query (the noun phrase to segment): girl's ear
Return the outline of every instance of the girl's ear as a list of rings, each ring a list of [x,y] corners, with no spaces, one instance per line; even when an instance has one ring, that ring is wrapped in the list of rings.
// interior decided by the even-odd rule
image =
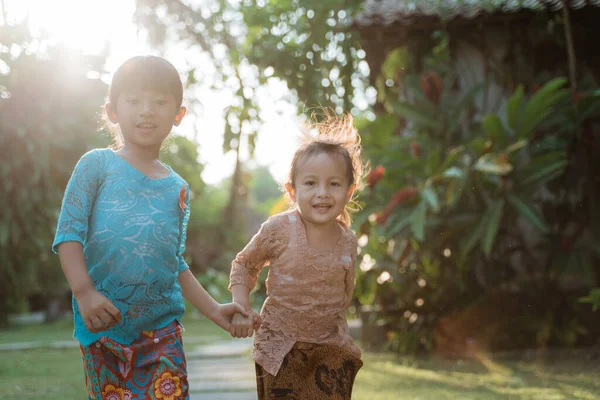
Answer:
[[[179,126],[183,118],[186,114],[187,111],[185,107],[181,106],[175,118],[174,126]]]
[[[294,188],[292,184],[287,183],[286,185],[285,183],[285,188],[286,190],[293,202],[296,202],[296,197]]]
[[[110,121],[115,124],[118,122],[117,117],[116,111],[111,103],[107,103],[105,106],[105,110]]]

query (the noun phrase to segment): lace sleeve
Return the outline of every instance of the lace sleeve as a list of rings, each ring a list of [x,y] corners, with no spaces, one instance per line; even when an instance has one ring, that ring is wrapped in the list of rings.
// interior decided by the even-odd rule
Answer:
[[[185,260],[183,255],[185,250],[187,233],[187,227],[190,217],[191,212],[190,207],[189,185],[184,184],[181,189],[179,195],[179,204],[181,216],[180,221],[177,255],[178,259],[178,272],[180,273],[186,271],[189,267]]]
[[[358,245],[356,240],[352,240],[353,246],[351,250],[351,259],[350,264],[346,272],[345,283],[346,298],[345,305],[345,309],[349,308],[351,304],[355,287],[355,273],[357,253],[357,247]]]
[[[253,289],[260,273],[264,266],[269,265],[271,257],[275,252],[277,246],[281,241],[281,231],[278,229],[277,216],[271,218],[264,223],[256,234],[241,252],[237,254],[231,268],[229,289],[236,284],[244,284],[251,290]]]
[[[87,238],[89,218],[91,214],[93,206],[100,184],[100,165],[99,151],[93,150],[82,156],[75,167],[64,193],[62,204],[55,237],[52,247],[53,253],[58,253],[58,245],[64,242],[75,241],[80,243],[85,246]]]

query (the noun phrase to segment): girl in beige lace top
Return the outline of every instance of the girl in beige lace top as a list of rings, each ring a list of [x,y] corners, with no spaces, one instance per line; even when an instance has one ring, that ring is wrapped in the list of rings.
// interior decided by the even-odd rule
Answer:
[[[359,350],[350,337],[345,315],[351,301],[354,288],[355,262],[357,247],[357,238],[348,227],[349,219],[348,207],[361,176],[360,140],[350,117],[338,118],[330,117],[327,121],[316,126],[317,137],[309,136],[294,154],[286,190],[296,207],[290,211],[275,215],[268,219],[246,247],[238,254],[232,264],[230,286],[234,301],[244,306],[250,314],[247,318],[238,313],[232,320],[230,332],[234,337],[252,337],[254,316],[250,306],[249,295],[264,265],[270,266],[266,284],[268,296],[261,310],[262,325],[257,329],[252,356],[256,362],[258,394],[259,399],[350,399],[354,378],[362,364]]]

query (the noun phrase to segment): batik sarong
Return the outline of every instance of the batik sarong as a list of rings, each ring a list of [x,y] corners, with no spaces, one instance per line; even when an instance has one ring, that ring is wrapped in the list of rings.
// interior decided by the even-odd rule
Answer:
[[[129,345],[123,345],[105,337],[86,347],[80,346],[84,367],[85,377],[89,400],[185,400],[189,399],[186,363],[183,349],[182,334],[183,327],[177,322],[173,323],[159,330],[142,332],[141,336]]]
[[[347,400],[351,399],[353,385],[357,372],[363,365],[362,361],[346,349],[335,346],[297,342],[292,349],[286,356],[276,376],[267,373],[260,365],[256,365],[258,400]]]

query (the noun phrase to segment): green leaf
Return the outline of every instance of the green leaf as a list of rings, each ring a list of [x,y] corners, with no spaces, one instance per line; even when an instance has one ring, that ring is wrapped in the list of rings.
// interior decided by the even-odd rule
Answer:
[[[508,194],[507,199],[511,205],[515,208],[515,210],[533,225],[545,234],[549,233],[549,229],[543,219],[536,210],[533,205],[527,203],[517,196],[512,194]]]
[[[541,184],[549,181],[563,174],[565,168],[568,163],[568,160],[559,160],[538,170],[534,170],[531,174],[523,178],[521,182],[522,185],[525,186]]]
[[[564,78],[556,78],[544,85],[539,91],[534,94],[525,107],[523,114],[523,123],[518,133],[519,137],[526,137],[536,128],[538,124],[550,114],[554,105],[571,92],[567,89],[561,89],[568,81]]]
[[[479,158],[473,168],[478,171],[491,174],[498,175],[506,175],[510,173],[513,169],[512,165],[506,161],[502,159],[496,154],[488,153]]]
[[[393,112],[394,112],[410,121],[421,124],[428,127],[435,128],[439,128],[439,123],[432,117],[422,113],[416,108],[410,104],[400,102],[396,102],[391,105]]]
[[[600,307],[600,288],[596,288],[591,290],[588,296],[580,298],[579,301],[581,303],[591,303],[593,307],[593,311],[597,311]]]
[[[427,175],[433,175],[434,171],[438,168],[441,162],[440,159],[440,149],[438,148],[431,151],[430,151],[427,157],[426,166],[426,171]]]
[[[506,131],[502,122],[498,116],[494,114],[490,114],[483,117],[482,125],[485,131],[491,139],[495,139],[504,140],[507,135]]]
[[[472,140],[468,143],[467,147],[477,155],[479,155],[483,154],[485,149],[487,140],[483,137],[479,136]]]
[[[446,170],[452,166],[464,152],[464,148],[465,147],[461,146],[459,147],[454,149],[448,152],[446,157],[445,159],[438,169],[437,168],[436,174],[438,174]]]
[[[483,232],[485,217],[485,213],[473,226],[471,230],[463,240],[461,243],[461,258],[466,258],[468,255],[481,239]]]
[[[439,210],[439,203],[437,195],[434,189],[430,187],[425,187],[421,192],[421,196],[431,207],[434,211],[434,212],[438,212]]]
[[[452,167],[444,171],[442,175],[446,177],[462,178],[465,176],[465,172],[461,169],[457,167]]]
[[[475,97],[483,88],[483,81],[470,89],[462,98],[456,105],[452,111],[449,119],[449,123],[448,132],[453,133],[457,129],[463,115],[469,108]]]
[[[507,121],[509,126],[514,132],[518,132],[521,123],[522,109],[524,101],[524,92],[523,85],[519,85],[513,95],[508,99],[507,104]]]
[[[421,201],[417,207],[414,210],[412,214],[411,223],[412,230],[416,240],[420,242],[424,241],[425,235],[425,223],[427,211],[427,204],[425,201]]]
[[[399,218],[395,216],[385,225],[390,227],[387,231],[387,236],[391,238],[396,236],[402,232],[405,228],[411,225],[412,215],[410,214],[407,216],[402,217],[404,218]]]
[[[511,153],[519,150],[524,147],[528,144],[528,140],[523,139],[514,143],[506,148],[505,151],[506,154],[510,154]]]
[[[497,200],[488,210],[486,218],[484,230],[481,244],[482,250],[486,256],[490,256],[499,229],[503,213],[504,199]]]

